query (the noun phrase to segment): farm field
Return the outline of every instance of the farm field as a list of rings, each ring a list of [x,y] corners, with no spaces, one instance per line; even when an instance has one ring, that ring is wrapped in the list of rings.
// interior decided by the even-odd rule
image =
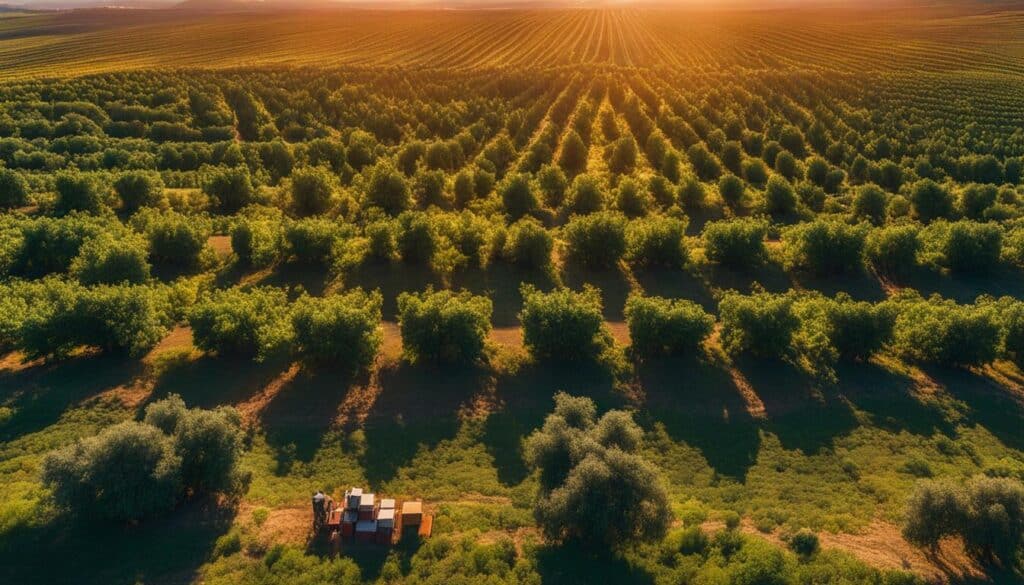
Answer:
[[[745,10],[661,8],[489,10],[95,10],[0,13],[0,583],[873,583],[1020,583],[1024,570],[1024,11],[1011,3]],[[433,517],[433,535],[390,547],[333,541],[312,531],[311,493],[321,489],[337,498],[354,485],[400,499],[421,499]]]

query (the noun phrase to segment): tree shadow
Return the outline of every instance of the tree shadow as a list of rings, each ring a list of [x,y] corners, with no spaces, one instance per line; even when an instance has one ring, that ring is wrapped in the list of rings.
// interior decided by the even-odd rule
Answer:
[[[745,269],[732,268],[713,263],[702,264],[701,271],[709,286],[714,290],[734,290],[746,294],[753,292],[753,286],[755,282],[769,292],[783,293],[791,289],[791,282],[788,276],[778,263],[767,261],[762,264]]]
[[[314,264],[290,262],[285,262],[276,265],[271,271],[258,281],[258,285],[286,288],[301,286],[305,291],[314,296],[322,296],[331,280],[330,269]]]
[[[260,418],[268,444],[277,454],[278,474],[287,474],[296,460],[304,462],[310,462],[323,442],[323,437],[337,418],[339,408],[345,396],[355,384],[360,383],[364,385],[368,383],[368,374],[303,368],[296,376],[286,381],[261,412]]]
[[[849,433],[859,425],[850,404],[832,389],[822,391],[813,380],[793,366],[781,360],[763,360],[741,355],[736,361],[737,368],[745,376],[764,405],[768,420],[765,429],[775,434],[786,449],[799,450],[806,454],[816,453],[830,446],[835,438]]]
[[[758,422],[751,414],[748,405],[738,391],[728,372],[715,365],[694,357],[647,360],[637,366],[637,376],[645,393],[644,423],[662,423],[669,436],[700,450],[707,462],[719,474],[744,480],[749,469],[754,465],[761,441]]]
[[[67,409],[106,390],[129,384],[144,372],[140,361],[117,355],[110,355],[94,352],[59,361],[42,363],[15,370],[0,370],[0,402],[12,411],[11,415],[0,421],[0,441],[5,441],[43,429],[56,422]]]
[[[926,267],[919,267],[900,281],[901,285],[917,290],[925,297],[937,293],[946,298],[953,299],[959,303],[972,303],[980,295],[991,295],[997,297],[1008,296],[1024,300],[1024,271],[1006,267],[986,273],[973,274],[945,273]]]
[[[696,276],[684,269],[646,268],[637,268],[632,272],[646,295],[678,299],[687,299],[698,303],[707,311],[712,312],[717,309],[717,302],[702,280]]]
[[[380,391],[365,420],[366,448],[360,460],[370,484],[376,486],[394,477],[399,468],[409,463],[422,447],[432,448],[445,439],[454,437],[459,426],[459,411],[480,389],[488,386],[491,374],[485,367],[476,365],[452,366],[414,365],[403,361],[396,366],[383,368],[379,373]]]
[[[170,394],[179,394],[189,407],[212,408],[218,406],[236,404],[242,402],[264,387],[289,367],[287,361],[280,358],[257,363],[250,359],[226,357],[204,354],[197,357],[190,353],[183,352],[162,357],[161,370],[148,402],[161,399]]]
[[[563,281],[569,287],[577,290],[582,289],[585,284],[593,285],[601,292],[604,317],[609,320],[620,321],[624,320],[624,309],[626,300],[631,290],[629,282],[619,267],[607,269],[591,269],[579,266],[576,262],[567,262],[563,268]]]
[[[179,583],[191,582],[197,578],[200,567],[209,560],[216,540],[230,528],[237,510],[232,506],[220,506],[208,498],[186,504],[164,517],[152,519],[135,526],[121,526],[61,516],[43,525],[15,529],[6,533],[0,544],[0,583],[69,583],[115,585],[158,582]]]
[[[531,284],[544,291],[549,291],[554,288],[555,282],[551,274],[543,271],[535,270],[524,270],[502,263],[492,263],[487,269],[473,268],[457,271],[452,278],[452,288],[469,290],[474,294],[487,296],[492,300],[494,309],[492,320],[494,327],[511,327],[519,324],[518,315],[522,308],[523,299],[520,293],[520,285],[524,283]]]
[[[440,287],[442,283],[438,276],[426,265],[390,263],[365,263],[346,274],[344,278],[346,288],[360,287],[367,290],[379,289],[383,297],[382,315],[385,320],[398,320],[397,297],[404,292],[421,291],[429,286]]]
[[[704,206],[692,209],[687,208],[686,213],[689,220],[685,234],[691,236],[699,236],[708,222],[720,220],[725,217],[724,206]]]
[[[828,297],[832,297],[841,292],[847,293],[853,300],[876,302],[884,300],[887,296],[879,280],[866,271],[861,271],[855,274],[841,274],[820,276],[807,273],[797,273],[792,276],[793,288],[801,288],[819,292]]]
[[[1024,405],[1020,399],[1013,396],[1009,390],[998,385],[993,381],[973,373],[965,369],[926,366],[921,369],[945,389],[951,395],[969,407],[968,419],[985,428],[1009,447],[1018,450],[1024,450]]]
[[[892,432],[904,431],[921,436],[930,436],[936,433],[952,436],[955,432],[954,426],[938,404],[923,402],[913,395],[913,381],[889,371],[872,362],[844,362],[837,364],[835,370],[839,381],[837,390],[859,410],[868,414],[876,427]]]
[[[537,548],[536,555],[537,569],[541,576],[541,582],[564,585],[580,584],[585,585],[596,583],[627,583],[637,585],[653,585],[654,579],[652,575],[641,568],[630,564],[620,555],[604,550],[587,550],[571,544],[547,545]]]
[[[605,365],[595,362],[583,362],[574,364],[544,364],[528,363],[512,374],[497,379],[495,397],[502,407],[488,416],[484,426],[483,442],[488,453],[492,456],[499,480],[505,485],[518,485],[530,474],[522,458],[522,440],[540,426],[554,407],[553,395],[560,391],[592,398],[598,406],[599,412],[624,405],[625,401],[614,389],[614,377]]]

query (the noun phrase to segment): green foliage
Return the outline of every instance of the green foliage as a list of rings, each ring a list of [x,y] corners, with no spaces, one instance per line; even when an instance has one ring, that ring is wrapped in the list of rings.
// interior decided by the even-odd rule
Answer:
[[[598,212],[587,215],[575,216],[565,225],[563,232],[569,257],[574,261],[589,267],[609,268],[615,266],[626,252],[626,218],[621,214],[613,212]]]
[[[805,270],[818,275],[825,275],[841,273],[855,273],[863,268],[863,260],[865,241],[868,231],[867,227],[863,225],[851,226],[839,220],[816,220],[789,227],[783,233],[784,257],[787,268]]]
[[[965,217],[970,219],[979,220],[983,219],[985,212],[995,204],[997,198],[998,188],[994,185],[990,185],[970,184],[961,191],[958,203],[960,213]]]
[[[574,130],[570,130],[567,134],[562,143],[558,161],[559,166],[570,176],[575,176],[585,171],[588,160],[588,150],[586,145],[578,133]]]
[[[548,269],[551,264],[551,254],[553,247],[553,238],[540,222],[533,218],[523,218],[510,226],[507,230],[500,251],[501,257],[511,263],[525,268],[538,269]]]
[[[643,357],[661,355],[691,355],[699,352],[701,344],[711,333],[714,323],[714,317],[708,314],[697,304],[691,301],[680,299],[669,299],[658,297],[646,297],[633,294],[626,300],[625,315],[629,329],[632,349],[637,355]]]
[[[556,409],[546,419],[543,426],[528,437],[524,444],[524,456],[529,465],[540,472],[542,487],[533,512],[546,537],[553,540],[579,543],[585,547],[597,549],[617,549],[634,542],[657,540],[664,536],[671,521],[668,496],[653,466],[638,454],[642,432],[627,412],[610,411],[597,421],[593,401],[560,393],[555,395]]]
[[[953,198],[946,188],[930,179],[923,179],[912,185],[910,193],[910,201],[916,216],[919,220],[926,223],[943,218],[948,218],[953,210]]]
[[[706,196],[706,192],[703,184],[695,176],[687,174],[680,179],[677,197],[680,205],[688,210],[695,210],[700,208],[705,204]]]
[[[158,173],[142,171],[132,171],[120,175],[114,184],[114,189],[121,202],[121,210],[128,213],[132,213],[143,207],[162,207],[166,205],[163,182]]]
[[[370,367],[384,341],[380,325],[383,299],[379,291],[365,292],[360,288],[343,293],[320,298],[305,296],[296,302],[291,316],[294,333],[294,352],[302,358],[313,364],[330,366],[345,371],[357,371]]]
[[[268,266],[275,262],[281,255],[283,243],[283,231],[280,221],[273,218],[257,218],[245,218],[235,224],[231,229],[230,234],[232,250],[243,265],[260,268]]]
[[[438,238],[434,223],[426,213],[404,212],[398,218],[397,246],[399,254],[403,261],[411,263],[426,263],[433,259],[438,247]]]
[[[877,272],[890,276],[905,275],[910,272],[917,266],[918,254],[922,247],[920,236],[920,228],[913,224],[905,224],[872,229],[868,234],[865,243],[865,256]]]
[[[0,167],[0,209],[9,209],[21,207],[28,204],[28,185],[22,175],[12,170]]]
[[[620,211],[629,217],[641,217],[647,215],[653,203],[650,193],[637,181],[630,177],[623,177],[620,181],[615,193],[616,207]]]
[[[150,259],[155,264],[163,264],[187,268],[193,268],[200,265],[202,252],[206,249],[211,230],[211,226],[205,218],[185,215],[172,211],[160,211],[153,209],[143,209],[132,218],[131,224],[135,230],[143,233],[148,240]]]
[[[594,174],[579,174],[574,179],[569,190],[567,202],[567,209],[573,213],[586,214],[597,212],[604,208],[606,203],[605,187],[600,177]]]
[[[398,296],[399,323],[405,356],[411,360],[444,363],[474,362],[482,358],[487,338],[491,329],[492,302],[488,297],[475,296],[466,291],[457,293],[449,290],[436,291],[429,289],[420,294],[404,293]]]
[[[793,299],[786,295],[775,295],[768,293],[758,293],[747,296],[731,292],[726,294],[719,303],[719,317],[721,325],[721,339],[723,348],[731,354],[749,353],[758,357],[782,357],[790,351],[793,336],[800,324],[793,310]]]
[[[149,278],[150,268],[147,259],[148,253],[146,239],[136,234],[124,234],[119,237],[103,234],[86,241],[81,247],[78,255],[72,263],[69,270],[70,274],[86,285],[97,284],[142,284]]]
[[[289,318],[290,311],[287,297],[283,290],[269,287],[256,287],[246,291],[238,288],[234,288],[212,292],[199,299],[188,314],[188,321],[192,331],[195,345],[200,349],[223,356],[249,357],[261,360],[280,350],[289,342],[292,335]]]
[[[505,212],[514,220],[533,212],[539,207],[539,202],[529,175],[522,173],[514,173],[506,176],[498,189]]]
[[[54,212],[62,216],[75,211],[80,211],[93,214],[99,213],[104,209],[106,204],[104,190],[96,176],[75,171],[58,173],[55,180],[55,185],[57,196]]]
[[[710,261],[736,268],[753,266],[761,263],[766,258],[767,252],[764,242],[768,227],[764,222],[749,218],[710,222],[706,224],[702,233],[706,256]]]
[[[689,255],[683,241],[686,225],[684,220],[661,216],[651,217],[632,221],[627,225],[625,235],[626,246],[625,255],[630,263],[636,265],[679,268],[687,263]]]
[[[396,215],[412,207],[412,197],[408,183],[404,176],[392,165],[385,161],[381,161],[370,169],[366,182],[365,201],[367,205],[381,208],[390,215]]]
[[[304,167],[294,171],[291,175],[291,190],[290,190],[292,205],[299,216],[305,216],[323,214],[332,207],[334,191],[334,179],[328,171],[321,167]]]
[[[939,262],[953,271],[963,273],[982,273],[993,270],[999,263],[1001,258],[1003,235],[1002,229],[997,225],[966,220],[953,222],[936,222],[926,228],[922,234],[925,249],[936,254]]]
[[[617,139],[611,146],[608,155],[608,165],[609,169],[612,173],[619,174],[629,173],[635,168],[638,154],[638,148],[635,140],[631,134],[627,134]]]
[[[255,195],[252,179],[246,167],[237,167],[235,168],[227,168],[214,172],[203,186],[203,190],[212,200],[219,211],[223,213],[234,213],[252,202]]]
[[[777,175],[774,175],[768,179],[764,194],[765,209],[767,213],[775,215],[784,215],[793,213],[796,209],[797,197],[792,185],[787,181]]]
[[[703,181],[710,181],[718,179],[722,172],[720,163],[717,158],[707,150],[703,144],[698,143],[689,147],[687,151],[687,156],[697,176]]]
[[[943,365],[981,365],[991,362],[997,356],[1000,328],[989,308],[982,306],[958,305],[954,301],[937,298],[925,300],[912,296],[895,301],[898,312],[894,332],[894,349],[904,358],[922,362]]]
[[[13,274],[35,277],[68,270],[72,262],[79,254],[83,243],[107,230],[113,234],[118,233],[106,221],[95,217],[77,213],[61,218],[42,217],[31,219],[18,220],[11,223],[13,237],[9,270]]]
[[[718,190],[721,197],[726,204],[732,208],[736,208],[741,205],[746,190],[743,181],[735,175],[728,173],[721,176],[718,182]]]
[[[524,344],[533,357],[540,360],[561,360],[570,361],[592,359],[599,355],[612,344],[612,338],[604,326],[600,291],[588,285],[579,293],[562,287],[546,294],[529,285],[522,285],[523,308],[519,315],[523,330]]]
[[[329,266],[336,255],[345,237],[345,229],[335,220],[324,218],[305,218],[289,223],[284,232],[285,251],[288,258],[298,263],[325,266]]]

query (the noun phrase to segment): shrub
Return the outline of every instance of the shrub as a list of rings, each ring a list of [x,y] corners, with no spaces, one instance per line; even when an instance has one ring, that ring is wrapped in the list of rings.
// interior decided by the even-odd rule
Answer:
[[[797,200],[795,192],[791,184],[787,181],[777,175],[773,175],[768,181],[764,192],[765,210],[767,213],[775,215],[785,215],[795,212]]]
[[[626,251],[626,219],[623,215],[613,212],[600,212],[587,215],[574,217],[565,225],[563,233],[567,246],[569,258],[585,266],[607,268],[614,267]]]
[[[572,541],[587,547],[609,549],[618,548],[633,542],[658,540],[664,536],[672,517],[667,494],[654,468],[638,454],[642,432],[627,412],[610,411],[599,421],[594,421],[596,409],[592,401],[559,393],[555,396],[556,408],[546,419],[543,426],[528,437],[523,447],[527,464],[540,472],[541,491],[534,510],[534,514],[546,537],[555,541]]]
[[[334,179],[328,171],[320,167],[303,167],[292,172],[290,193],[292,205],[296,213],[301,216],[315,215],[325,213],[331,208],[334,191]]]
[[[334,366],[346,371],[357,371],[369,367],[375,358],[383,341],[380,325],[382,302],[382,297],[379,291],[368,293],[359,288],[351,291],[321,298],[305,297],[296,302],[292,315],[292,322],[295,338],[294,350],[302,358],[314,364]]]
[[[920,229],[913,224],[874,228],[869,232],[865,242],[865,253],[868,260],[878,272],[891,276],[905,275],[917,265],[917,257],[921,248]]]
[[[230,407],[221,407],[214,410],[187,409],[178,395],[171,395],[166,399],[152,403],[146,408],[144,421],[171,435],[175,452],[181,461],[181,477],[184,485],[193,495],[214,492],[232,493],[238,485],[239,479],[237,468],[242,449],[242,438],[241,419],[237,411]]]
[[[287,256],[295,262],[313,265],[328,266],[334,258],[343,240],[345,233],[341,225],[334,220],[323,218],[306,218],[289,223],[284,232],[284,240]]]
[[[625,255],[629,262],[636,265],[653,266],[661,266],[677,268],[682,266],[688,261],[688,252],[683,243],[686,225],[685,221],[669,217],[659,216],[632,221],[627,225],[625,234],[626,248]]]
[[[689,147],[687,151],[687,155],[696,174],[702,181],[708,181],[717,180],[722,172],[720,162],[707,149],[703,144],[697,143]]]
[[[631,295],[626,302],[625,315],[629,329],[632,348],[640,356],[669,355],[685,355],[699,351],[701,344],[710,334],[714,324],[714,317],[708,314],[697,304],[687,300]]]
[[[395,222],[387,220],[380,220],[368,224],[365,229],[365,235],[368,241],[368,256],[373,259],[379,261],[391,261],[397,254],[396,228]]]
[[[784,178],[788,180],[792,180],[798,178],[800,171],[799,165],[795,157],[790,152],[782,151],[776,156],[774,166],[775,171]]]
[[[259,361],[280,350],[291,338],[288,298],[283,290],[269,287],[258,287],[245,291],[235,288],[212,292],[198,301],[188,314],[188,321],[192,329],[195,345],[202,350],[225,356],[253,357]]]
[[[894,330],[894,348],[902,357],[916,361],[944,365],[981,365],[992,361],[996,358],[1000,329],[990,311],[982,307],[956,304],[953,300],[909,298],[897,301],[898,314]]]
[[[421,294],[402,293],[398,298],[399,322],[405,356],[412,361],[425,361],[445,363],[460,363],[476,361],[483,356],[486,341],[491,329],[492,301],[485,296],[475,296],[465,291],[458,293],[447,290],[435,291],[429,289]]]
[[[569,361],[594,358],[611,345],[612,340],[604,325],[600,292],[596,289],[587,285],[580,293],[563,288],[544,293],[529,285],[523,285],[520,290],[524,300],[519,318],[523,328],[524,344],[534,358],[544,360],[556,359]]]
[[[747,296],[732,292],[726,294],[719,303],[719,317],[721,324],[721,337],[723,348],[732,355],[747,353],[760,357],[780,357],[785,355],[790,349],[793,336],[800,324],[793,310],[793,299],[786,295],[775,295],[768,293],[759,293]]]
[[[582,174],[575,177],[570,188],[567,203],[568,210],[575,213],[584,214],[597,212],[605,207],[605,187],[598,175],[588,174]]]
[[[114,189],[121,202],[122,211],[132,213],[143,207],[162,207],[167,203],[164,194],[164,184],[158,173],[142,171],[132,171],[119,176],[114,185]]]
[[[930,179],[923,179],[912,185],[910,193],[910,200],[914,213],[919,220],[926,223],[937,219],[950,217],[953,207],[953,199],[947,189]]]
[[[852,226],[837,220],[817,220],[790,227],[783,232],[784,257],[787,268],[806,270],[818,275],[824,275],[860,271],[863,266],[863,252],[868,229],[864,225]]]
[[[706,194],[704,186],[695,176],[688,174],[680,179],[677,197],[680,205],[686,209],[691,210],[695,210],[703,207],[706,199]]]
[[[22,175],[12,170],[4,168],[0,168],[0,209],[10,209],[24,206],[28,204],[28,185]]]
[[[203,187],[204,192],[213,200],[218,210],[223,213],[234,213],[252,202],[255,193],[249,171],[244,167],[236,167],[223,169],[216,172],[207,180]]]
[[[788,543],[789,548],[801,558],[806,559],[817,553],[820,549],[820,543],[817,534],[807,529],[801,529],[790,537]]]
[[[428,262],[433,258],[438,246],[436,228],[429,215],[425,213],[408,211],[401,214],[398,218],[398,228],[396,241],[399,254],[403,261],[411,263],[423,263]]]
[[[764,162],[758,159],[749,159],[743,163],[743,175],[746,180],[753,185],[762,186],[768,181],[768,170]]]
[[[511,263],[525,268],[538,269],[545,269],[551,266],[551,254],[553,247],[553,239],[551,235],[538,220],[531,218],[523,218],[510,226],[507,231],[500,251],[502,258]]]
[[[80,211],[93,214],[99,213],[105,206],[105,198],[103,190],[96,177],[83,173],[66,171],[57,175],[55,182],[57,197],[54,211],[61,216],[74,211]]]
[[[552,208],[558,208],[563,204],[568,186],[568,180],[565,174],[560,167],[548,164],[541,167],[537,175],[537,181],[544,200],[545,205]]]
[[[870,303],[854,301],[843,295],[838,298],[828,302],[826,315],[827,323],[827,334],[830,342],[841,358],[865,360],[883,348],[892,339],[895,320],[895,313],[889,305],[885,304],[874,305]]]
[[[146,241],[140,236],[133,234],[124,234],[119,237],[103,234],[86,241],[80,249],[79,254],[70,266],[70,273],[84,284],[140,284],[149,279],[150,269],[147,259],[148,252]]]
[[[524,173],[513,173],[507,175],[498,189],[505,212],[513,219],[517,219],[534,211],[540,206],[529,175]]]
[[[386,161],[381,161],[370,170],[366,185],[366,203],[371,206],[378,207],[391,215],[397,215],[411,208],[412,204],[412,199],[408,183],[405,178],[393,165]]]
[[[718,221],[707,223],[702,233],[706,257],[710,260],[729,267],[749,267],[760,263],[768,256],[764,241],[767,231],[767,226],[764,222],[748,218]]]
[[[742,180],[735,175],[728,173],[721,176],[718,182],[718,190],[721,197],[726,204],[734,208],[741,204],[745,191],[745,187]]]
[[[558,161],[559,166],[570,176],[575,176],[585,171],[589,155],[587,147],[578,133],[574,130],[570,130],[563,141]]]
[[[150,260],[154,263],[191,268],[199,265],[202,252],[206,249],[211,230],[210,223],[203,218],[185,215],[171,211],[161,212],[151,209],[139,211],[132,219],[132,226],[145,235],[149,243]]]
[[[432,205],[445,207],[449,204],[445,190],[446,182],[446,175],[444,171],[440,170],[430,170],[421,168],[415,175],[413,181],[413,196],[417,204],[422,208],[426,208]]]
[[[98,435],[86,438],[47,455],[43,462],[42,480],[52,491],[55,500],[59,506],[102,519],[122,521],[138,519],[169,510],[174,504],[182,482],[181,471],[182,458],[175,453],[172,440],[153,426],[135,422],[125,422],[103,430]]]
[[[951,223],[939,222],[931,225],[925,230],[923,238],[927,243],[927,248],[938,253],[942,263],[955,272],[984,272],[992,270],[999,264],[1001,258],[1003,231],[998,225],[963,220]]]
[[[1002,330],[1002,348],[1004,353],[1019,366],[1024,365],[1024,302],[1016,301],[1008,296],[998,302],[996,308],[999,312]]]
[[[647,215],[653,203],[649,192],[645,189],[635,180],[630,177],[622,177],[616,190],[616,205],[619,211],[630,217],[641,217]]]
[[[279,220],[271,218],[267,219],[249,218],[238,222],[232,227],[230,234],[232,250],[238,258],[240,262],[246,265],[260,268],[271,265],[279,258],[282,248],[283,231]]]
[[[638,148],[635,140],[632,135],[627,133],[627,134],[619,138],[611,145],[608,157],[608,167],[611,172],[617,174],[629,173],[635,168],[638,154]]]
[[[986,211],[995,204],[998,192],[997,186],[991,185],[972,184],[967,186],[961,191],[959,201],[960,212],[967,218],[978,220],[983,219]]]
[[[873,184],[865,184],[858,189],[854,198],[852,210],[854,218],[858,220],[866,220],[875,225],[879,225],[884,223],[886,211],[888,203],[888,196],[884,190]]]

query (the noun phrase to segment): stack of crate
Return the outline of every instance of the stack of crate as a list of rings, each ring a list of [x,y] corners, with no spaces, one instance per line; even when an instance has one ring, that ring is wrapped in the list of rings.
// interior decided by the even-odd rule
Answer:
[[[381,500],[380,507],[376,515],[377,525],[377,543],[389,545],[393,543],[393,536],[395,524],[396,509],[395,508],[395,500],[386,498]]]

